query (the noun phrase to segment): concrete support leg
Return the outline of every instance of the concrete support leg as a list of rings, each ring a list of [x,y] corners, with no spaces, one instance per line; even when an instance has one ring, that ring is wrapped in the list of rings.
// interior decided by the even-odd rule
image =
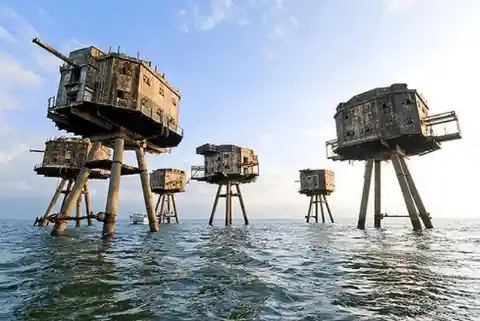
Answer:
[[[176,223],[179,223],[178,214],[176,204],[175,198],[175,194],[171,194],[170,197],[171,195],[171,200],[173,208],[175,220],[176,220]]]
[[[413,199],[402,167],[399,155],[395,154],[391,156],[393,165],[404,199],[412,224],[414,230],[417,231],[422,229],[421,225]]]
[[[375,160],[374,165],[374,227],[376,228],[380,228],[381,226],[381,221],[382,217],[381,210],[381,161],[379,160]]]
[[[50,202],[44,214],[43,218],[44,218],[39,225],[40,226],[46,226],[48,221],[47,218],[51,213],[57,202],[63,190],[65,185],[68,181],[64,179],[63,178],[56,189],[55,193]]]
[[[399,157],[400,162],[408,184],[411,193],[414,201],[419,212],[421,218],[426,228],[429,229],[433,228],[433,225],[431,221],[430,216],[426,209],[424,204],[417,189],[412,176],[405,161],[404,157]]]
[[[313,202],[314,196],[312,196],[314,195],[310,196],[310,199],[308,211],[306,218],[306,223],[309,223],[310,221],[311,214],[314,201]]]
[[[231,196],[232,196],[231,186],[231,182],[228,182],[226,185],[225,197],[226,201],[225,212],[225,226],[230,226],[231,224],[231,214],[232,204],[232,200]]]
[[[318,195],[316,195],[314,196],[315,212],[315,223],[318,223],[318,216],[319,212],[318,209],[319,205],[318,200]]]
[[[92,213],[90,204],[90,200],[88,186],[88,179],[85,183],[84,188],[84,194],[85,210],[87,218],[87,225],[90,226],[92,225],[92,219],[91,215]]]
[[[161,194],[159,199],[160,205],[160,211],[158,212],[157,219],[158,219],[160,223],[165,223],[165,208],[164,210],[165,202],[165,194]]]
[[[139,169],[141,170],[140,175],[143,193],[144,197],[144,201],[149,222],[150,232],[158,232],[159,228],[156,214],[154,210],[153,203],[153,198],[152,194],[149,180],[148,169],[146,163],[143,145],[135,149]]]
[[[81,225],[80,219],[81,217],[81,210],[82,196],[81,194],[77,200],[76,205],[76,216],[75,227],[80,227]]]
[[[160,213],[158,212],[160,204],[162,198],[162,194],[160,194],[156,203],[155,208],[155,213],[157,214],[157,218],[158,218]]]
[[[367,160],[365,165],[364,180],[361,202],[358,221],[357,228],[361,229],[365,229],[366,217],[367,210],[368,206],[368,202],[370,190],[371,180],[374,160],[372,159]]]
[[[74,181],[70,180],[68,180],[68,182],[67,186],[62,192],[64,195],[60,209],[61,212],[64,207],[66,202],[69,194],[71,192]]]
[[[235,184],[236,191],[239,201],[245,225],[249,225],[249,221],[247,216],[246,209],[241,191],[240,186],[239,184]]]
[[[108,238],[113,236],[115,229],[116,221],[116,217],[118,213],[118,205],[119,195],[121,176],[121,170],[123,162],[124,146],[124,139],[120,138],[116,138],[115,141],[114,151],[109,182],[106,207],[105,216],[102,233],[102,238]]]
[[[220,196],[222,185],[219,185],[217,189],[217,190],[214,202],[211,213],[209,221],[209,225],[212,226],[213,224],[214,217],[218,204],[218,203]]]
[[[324,203],[326,207],[331,223],[334,223],[334,221],[329,205],[325,195],[322,195],[324,200]]]
[[[322,223],[325,223],[325,216],[323,204],[322,200],[321,195],[316,195],[317,199],[317,203],[319,204],[321,212],[322,219]]]
[[[170,199],[171,194],[166,194],[166,204],[167,208],[166,215],[168,219],[169,217],[172,213],[171,198]]]
[[[86,182],[91,171],[88,167],[83,167],[80,172],[76,179],[75,183],[72,190],[68,195],[67,199],[63,205],[60,213],[58,218],[67,217],[71,217],[74,205],[77,200],[80,196]],[[67,221],[57,220],[57,221],[52,231],[51,235],[59,235],[63,233],[67,225]],[[87,161],[88,162],[92,160],[97,152],[101,147],[101,142],[95,142],[90,150],[88,154]]]

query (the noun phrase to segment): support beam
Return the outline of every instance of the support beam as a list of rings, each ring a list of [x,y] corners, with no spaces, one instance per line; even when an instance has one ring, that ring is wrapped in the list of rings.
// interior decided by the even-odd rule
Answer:
[[[80,227],[81,223],[80,225],[81,211],[82,196],[81,194],[77,200],[76,205],[76,218],[75,227]]]
[[[64,195],[60,209],[63,209],[67,200],[68,196],[71,191],[72,187],[74,183],[74,181],[72,180],[68,180],[68,182],[67,186],[61,193],[65,194]]]
[[[422,228],[412,196],[401,164],[400,158],[398,154],[394,154],[392,157],[392,161],[393,165],[401,190],[413,228],[416,231],[422,230]]]
[[[365,220],[368,203],[368,198],[373,165],[374,165],[374,185],[374,225],[377,229],[381,227],[381,219],[389,217],[409,217],[411,221],[414,230],[419,232],[422,228],[420,218],[427,229],[433,228],[429,214],[426,210],[424,204],[416,187],[411,174],[406,163],[404,155],[398,152],[394,152],[386,158],[371,160],[367,160],[365,167],[364,184],[360,209],[358,228],[365,229]],[[381,212],[381,162],[388,159],[391,159],[394,169],[407,209],[408,215],[383,215]]]
[[[231,224],[230,220],[231,216],[231,207],[232,209],[231,202],[231,182],[229,182],[224,186],[226,187],[225,198],[226,202],[225,211],[225,226],[230,226]]]
[[[334,224],[334,220],[329,206],[326,196],[326,195],[322,195],[324,200],[324,201],[328,214],[332,224],[333,222]]]
[[[155,206],[155,214],[156,212],[158,216],[159,213],[158,211],[160,203],[162,199],[162,195],[164,194],[160,194],[158,198],[157,202]]]
[[[323,204],[321,197],[322,196],[318,194],[316,195],[317,201],[318,205],[319,204],[321,212],[322,219],[322,223],[325,223],[325,216]]]
[[[382,217],[381,210],[381,160],[375,160],[374,163],[374,227],[376,228],[380,228],[381,226],[381,221]]]
[[[179,223],[178,214],[176,204],[175,198],[175,194],[171,194],[171,200],[173,208],[175,220],[176,220],[176,223]]]
[[[91,170],[83,166],[81,170],[77,177],[74,185],[72,190],[69,194],[65,202],[62,207],[60,214],[59,213],[60,218],[65,217],[71,217],[74,204],[81,194],[85,184],[91,171]],[[57,221],[52,231],[51,235],[58,235],[62,234],[65,230],[67,225],[67,221],[61,220],[57,220]],[[101,149],[101,143],[95,142],[89,152],[87,157],[87,161],[91,161],[99,150]]]
[[[118,202],[120,185],[121,177],[121,170],[123,162],[124,146],[124,138],[116,138],[115,142],[112,166],[110,175],[105,214],[105,218],[102,233],[102,238],[108,238],[113,236],[115,230],[116,218],[118,211]]]
[[[225,198],[225,226],[229,226],[232,225],[233,217],[232,213],[233,201],[232,197],[237,197],[239,201],[245,225],[249,225],[249,221],[246,213],[246,209],[239,183],[235,182],[225,182],[227,183],[217,185],[218,187],[213,206],[209,221],[209,225],[213,225],[214,216],[218,205],[218,202],[221,197]],[[221,194],[222,186],[225,186],[225,194]],[[236,192],[232,192],[232,187],[235,186]]]
[[[327,220],[325,210],[329,216],[331,223],[335,223],[329,206],[326,197],[326,195],[322,194],[313,194],[308,196],[310,197],[308,212],[306,216],[306,222],[309,223],[311,218],[315,218],[315,223],[319,223],[319,215],[318,210],[320,207],[320,212],[323,224],[325,224]],[[313,214],[313,208],[315,204],[315,214]]]
[[[245,225],[249,225],[249,221],[247,216],[246,209],[241,191],[240,186],[239,184],[235,184],[236,192],[238,196],[241,209]]]
[[[93,214],[91,210],[90,204],[90,200],[88,186],[88,179],[85,183],[84,188],[84,194],[85,208],[87,219],[87,225],[90,226],[92,225],[92,219],[91,215]]]
[[[155,213],[160,224],[165,223],[171,223],[171,218],[175,219],[176,223],[179,223],[178,214],[175,199],[175,193],[168,192],[163,194],[160,194],[156,205],[156,209]],[[160,211],[157,210],[160,206]]]
[[[361,229],[365,229],[366,217],[367,210],[368,206],[368,202],[370,190],[371,181],[374,159],[368,159],[365,164],[364,181],[360,209],[358,221],[357,228]]]
[[[66,185],[67,181],[66,179],[62,179],[58,186],[57,187],[53,197],[52,198],[44,214],[43,219],[39,225],[40,226],[46,226],[48,223],[47,217],[50,215],[56,204],[62,192],[65,185]]]
[[[308,211],[306,217],[306,223],[309,223],[310,221],[311,214],[313,205],[313,200],[314,196],[312,195],[311,194],[310,198]]]
[[[399,157],[400,163],[405,176],[412,196],[416,206],[418,209],[421,218],[426,228],[429,229],[433,228],[433,225],[431,221],[430,216],[426,209],[424,204],[417,189],[412,176],[405,161],[404,157]]]
[[[149,222],[150,232],[158,232],[159,228],[156,214],[154,209],[153,202],[153,198],[149,180],[149,175],[144,153],[144,146],[140,146],[135,149],[138,165],[140,171],[140,175],[143,193],[145,206]]]
[[[209,225],[212,226],[213,224],[214,217],[218,204],[222,187],[223,186],[219,184],[217,190],[215,198],[209,221]]]

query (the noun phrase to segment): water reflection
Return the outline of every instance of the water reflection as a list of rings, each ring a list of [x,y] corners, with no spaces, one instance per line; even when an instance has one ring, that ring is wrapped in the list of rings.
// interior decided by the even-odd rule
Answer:
[[[85,228],[83,232],[75,231],[71,237],[53,238],[48,235],[41,235],[35,244],[31,244],[31,252],[19,258],[16,264],[22,267],[19,271],[10,270],[11,276],[23,280],[30,280],[28,285],[33,291],[28,291],[29,295],[23,297],[23,301],[14,311],[15,316],[23,320],[92,320],[92,316],[97,316],[102,320],[151,320],[152,314],[143,309],[140,300],[124,293],[128,290],[120,276],[121,272],[112,259],[115,243],[105,243],[90,235],[92,231]]]
[[[334,298],[333,303],[357,314],[372,319],[384,320],[380,317],[398,318],[402,320],[453,320],[448,318],[437,317],[452,309],[455,304],[453,297],[459,295],[463,291],[455,279],[439,273],[436,267],[445,263],[444,258],[437,256],[430,251],[431,238],[428,233],[421,233],[409,232],[397,237],[396,243],[389,242],[382,231],[372,232],[367,239],[368,243],[350,255],[338,270],[337,274],[341,276],[338,281],[343,290]]]
[[[203,262],[194,272],[196,281],[198,285],[198,293],[188,301],[188,309],[195,311],[197,315],[210,320],[222,320],[226,319],[245,320],[255,320],[259,312],[268,296],[268,288],[245,267],[252,264],[254,260],[248,253],[248,249],[254,247],[254,241],[248,227],[235,227],[225,228],[211,228],[201,234],[203,240],[199,257]]]
[[[479,313],[480,269],[479,242],[474,231],[467,229],[438,229],[420,234],[408,232],[407,228],[359,231],[354,227],[340,224],[326,225],[307,225],[302,222],[256,222],[247,227],[241,226],[210,228],[202,221],[162,226],[161,232],[151,234],[143,227],[117,225],[118,233],[112,242],[104,243],[98,238],[99,228],[70,229],[72,236],[64,238],[51,238],[49,230],[0,223],[0,239],[2,243],[0,263],[0,320],[228,320],[463,320],[473,320]]]

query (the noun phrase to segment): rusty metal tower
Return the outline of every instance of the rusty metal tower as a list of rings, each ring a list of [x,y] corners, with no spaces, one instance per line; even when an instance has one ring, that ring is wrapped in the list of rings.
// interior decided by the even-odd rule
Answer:
[[[38,223],[38,226],[47,226],[50,222],[54,222],[58,214],[51,214],[61,194],[64,194],[62,205],[64,205],[76,178],[85,162],[92,145],[89,140],[76,137],[59,137],[54,139],[50,139],[46,141],[44,150],[30,150],[30,152],[36,152],[43,153],[43,158],[42,162],[34,167],[34,171],[39,175],[46,177],[52,177],[61,179],[52,198],[45,212],[44,216],[36,219],[34,225]],[[76,227],[79,227],[81,219],[87,219],[89,227],[92,223],[92,215],[88,190],[88,181],[86,181],[82,191],[76,202]],[[107,179],[109,175],[109,171],[100,169],[91,170],[89,177],[91,179]],[[94,159],[99,160],[110,159],[110,150],[104,147],[94,155]],[[82,193],[85,201],[86,216],[82,217],[81,213]]]
[[[176,223],[179,223],[178,214],[175,197],[176,193],[181,193],[185,191],[186,179],[186,175],[184,171],[179,169],[165,168],[154,170],[150,175],[150,184],[152,192],[159,195],[155,208],[155,212],[160,223],[170,223],[172,218],[175,219]]]
[[[430,215],[425,207],[406,163],[405,158],[412,156],[419,156],[439,150],[443,142],[461,139],[461,135],[458,118],[454,111],[430,115],[428,103],[425,99],[417,90],[408,88],[406,84],[394,84],[388,87],[376,88],[352,97],[349,101],[337,105],[335,117],[337,138],[326,142],[328,159],[343,161],[365,161],[365,168],[363,189],[357,228],[364,229],[373,168],[375,173],[374,192],[375,196],[374,209],[374,227],[381,227],[381,219],[393,216],[381,214],[381,162],[391,161],[408,211],[408,215],[396,215],[392,217],[409,217],[414,230],[422,230],[421,219],[426,229],[433,228]],[[447,125],[455,125],[447,130]]]
[[[320,207],[322,223],[326,223],[325,214],[325,210],[327,211],[331,223],[335,223],[326,197],[335,191],[334,171],[323,169],[304,169],[299,171],[300,177],[300,188],[299,193],[308,196],[310,200],[308,211],[307,215],[305,217],[308,224],[311,218],[315,218],[315,223],[318,223],[319,218],[318,216]]]
[[[204,156],[204,166],[192,166],[191,180],[203,181],[212,184],[218,185],[214,202],[209,221],[209,225],[213,225],[214,216],[217,208],[218,202],[220,198],[225,198],[226,202],[225,219],[225,225],[229,227],[232,223],[232,197],[237,197],[239,201],[243,216],[245,225],[249,223],[240,187],[241,184],[250,183],[255,182],[259,174],[259,166],[258,157],[252,149],[242,147],[234,145],[216,145],[207,143],[196,148],[196,153]],[[220,193],[225,185],[225,193]],[[235,192],[232,191],[232,187],[235,187]]]
[[[107,237],[113,235],[118,211],[118,201],[121,175],[140,174],[146,210],[149,219],[150,231],[158,231],[158,223],[153,204],[146,161],[145,152],[158,154],[166,152],[182,143],[183,131],[178,124],[180,94],[150,62],[129,56],[119,52],[104,52],[92,46],[71,51],[68,58],[35,37],[33,42],[65,62],[60,69],[60,80],[57,95],[48,100],[47,118],[53,121],[59,130],[64,130],[89,139],[93,145],[58,216],[52,235],[62,234],[66,227],[65,218],[71,217],[74,204],[78,198],[92,170],[99,169],[110,170],[109,185],[105,212],[97,214],[97,219],[104,222],[102,236]],[[93,157],[103,146],[113,147],[113,160],[97,160]],[[135,150],[138,167],[123,164],[124,151]]]

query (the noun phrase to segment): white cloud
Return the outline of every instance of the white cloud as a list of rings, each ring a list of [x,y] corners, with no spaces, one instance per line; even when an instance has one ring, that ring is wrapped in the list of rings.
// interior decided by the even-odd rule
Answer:
[[[34,73],[33,71],[25,69],[22,67],[21,63],[12,58],[12,57],[0,52],[0,64],[3,68],[0,68],[0,89],[10,87],[26,85],[38,86],[41,82],[41,77]]]
[[[0,41],[6,41],[10,42],[17,43],[17,41],[15,37],[7,31],[4,27],[0,26]]]
[[[37,6],[36,9],[38,14],[40,18],[46,22],[52,22],[53,20],[52,16],[47,11],[42,8]]]
[[[204,31],[210,31],[222,24],[233,24],[241,27],[250,26],[255,27],[257,31],[264,34],[266,39],[264,53],[266,59],[270,61],[274,61],[278,58],[283,46],[289,44],[295,37],[299,24],[298,19],[291,13],[284,0],[257,0],[243,1],[221,0],[210,0],[208,6],[204,6],[206,1],[198,1],[191,3],[189,7],[179,10],[178,17],[180,20],[180,28],[183,32],[187,33],[193,30]]]
[[[9,30],[5,30],[5,34],[8,34],[10,38],[16,39],[17,45],[21,47],[21,50],[28,54],[41,69],[45,72],[53,73],[58,71],[58,68],[63,62],[56,57],[31,43],[31,40],[35,37],[39,37],[40,33],[36,28],[10,7],[0,7],[0,17],[5,23],[9,23]],[[74,38],[71,38],[56,48],[61,52],[67,54],[72,50],[86,45]],[[0,29],[0,41],[2,38],[2,29]],[[39,10],[44,10],[40,8],[36,8]]]
[[[17,61],[7,54],[0,52],[0,70],[0,111],[19,109],[19,102],[15,95],[11,91],[18,89],[18,87],[22,89],[31,86],[38,86],[42,83],[42,78],[30,70],[26,69]]]

